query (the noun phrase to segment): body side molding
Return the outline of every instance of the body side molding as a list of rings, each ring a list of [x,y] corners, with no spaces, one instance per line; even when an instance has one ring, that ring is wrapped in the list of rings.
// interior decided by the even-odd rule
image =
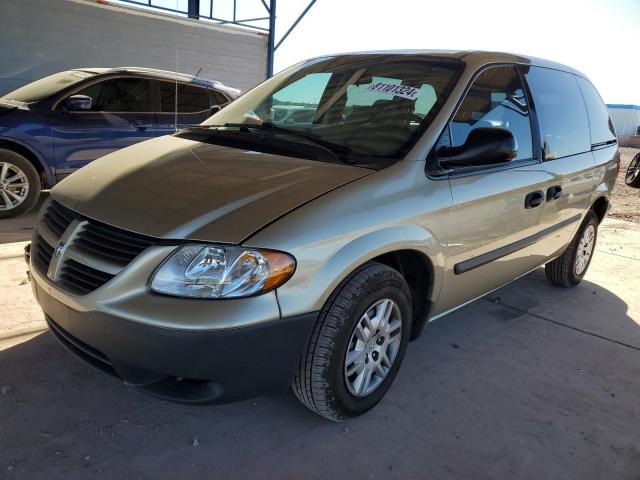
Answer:
[[[458,263],[454,267],[454,273],[458,275],[482,266],[506,256],[533,244],[542,238],[556,231],[580,220],[582,215],[578,214],[540,231],[535,234],[497,249]]]

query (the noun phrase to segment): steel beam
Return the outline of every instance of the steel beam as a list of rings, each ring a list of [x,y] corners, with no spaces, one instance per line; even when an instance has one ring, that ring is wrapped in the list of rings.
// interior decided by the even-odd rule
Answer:
[[[191,18],[198,19],[200,16],[200,0],[188,0],[188,17]]]
[[[296,27],[302,19],[307,13],[315,3],[318,0],[311,0],[307,6],[291,26],[280,40],[275,46],[274,50],[278,48],[289,35]]]
[[[269,29],[267,51],[267,69],[266,73],[268,79],[273,75],[273,71],[275,48],[275,39],[276,17],[276,0],[269,0]]]

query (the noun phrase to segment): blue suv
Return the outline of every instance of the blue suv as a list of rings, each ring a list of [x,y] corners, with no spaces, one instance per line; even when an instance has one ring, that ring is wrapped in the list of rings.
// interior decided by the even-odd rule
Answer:
[[[97,158],[121,148],[155,137],[172,133],[181,128],[200,123],[225,105],[239,96],[240,91],[216,82],[189,75],[152,69],[124,68],[83,68],[61,72],[38,80],[0,97],[0,218],[12,217],[27,211],[36,204],[41,188],[50,188],[66,176]]]

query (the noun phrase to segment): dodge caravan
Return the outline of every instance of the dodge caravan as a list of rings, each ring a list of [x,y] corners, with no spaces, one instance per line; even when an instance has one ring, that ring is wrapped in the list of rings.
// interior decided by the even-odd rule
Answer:
[[[503,53],[412,51],[332,55],[301,62],[266,81],[199,125],[109,154],[58,183],[41,210],[28,256],[33,290],[54,336],[76,355],[128,385],[166,399],[190,403],[225,402],[292,388],[303,404],[326,419],[341,420],[364,413],[380,401],[393,383],[410,341],[419,337],[425,324],[543,265],[550,283],[566,288],[579,284],[588,269],[619,166],[616,138],[605,106],[590,80],[574,69],[548,61]],[[275,113],[285,108],[290,111],[281,123]]]

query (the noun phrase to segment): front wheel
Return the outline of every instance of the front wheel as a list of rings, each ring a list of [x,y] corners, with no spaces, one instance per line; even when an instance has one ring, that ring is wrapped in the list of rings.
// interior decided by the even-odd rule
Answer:
[[[410,292],[406,282],[400,273],[384,264],[369,262],[355,272],[336,289],[321,312],[307,348],[303,354],[293,384],[293,390],[300,401],[314,412],[330,420],[339,421],[362,414],[375,406],[382,398],[394,380],[403,358],[409,338],[412,318]]]
[[[549,282],[555,285],[565,287],[571,287],[576,285],[581,282],[586,273],[591,261],[595,248],[597,236],[598,222],[598,218],[593,210],[589,210],[572,241],[561,256],[546,264],[545,269],[546,276]]]
[[[10,150],[4,149],[0,149],[0,218],[7,218],[17,216],[30,210],[37,202],[40,192],[40,179],[38,173],[34,167],[26,158],[19,154]]]
[[[629,165],[625,177],[625,183],[629,186],[635,188],[640,188],[640,154],[638,152],[632,160]]]

